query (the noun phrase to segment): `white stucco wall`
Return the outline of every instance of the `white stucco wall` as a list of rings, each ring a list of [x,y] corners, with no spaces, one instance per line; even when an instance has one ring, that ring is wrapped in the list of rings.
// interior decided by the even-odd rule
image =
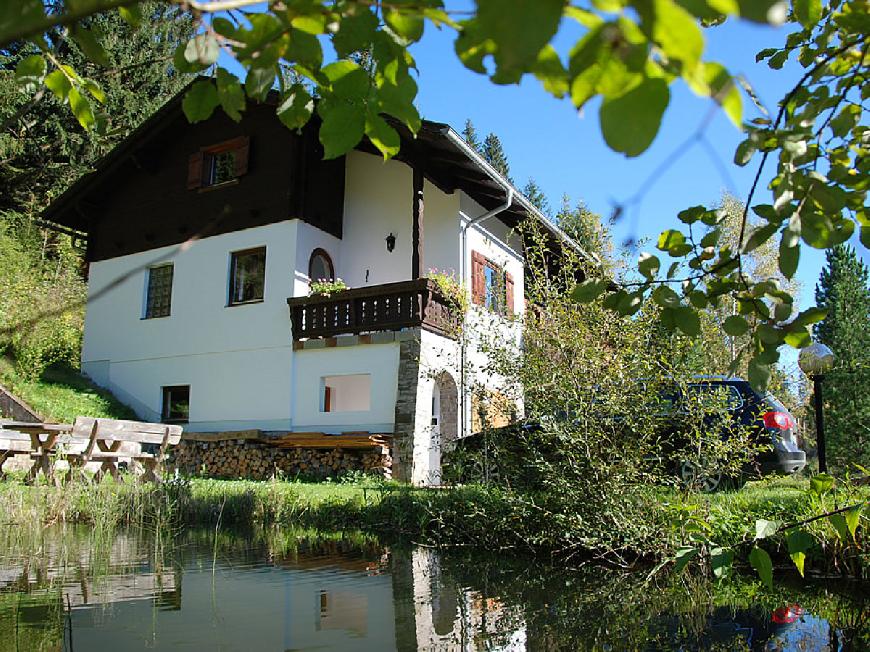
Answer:
[[[380,433],[392,433],[394,428],[399,354],[399,343],[392,342],[385,344],[368,344],[296,351],[293,381],[293,430],[302,432],[313,431],[336,433],[352,430],[364,430]],[[366,411],[348,411],[322,412],[322,377],[371,373],[371,392],[370,409]]]
[[[241,429],[248,428],[279,429],[289,427],[292,348],[286,299],[292,291],[298,221],[293,220],[202,239],[181,254],[167,247],[90,264],[88,304],[82,357],[82,370],[130,403],[143,419],[160,420],[163,385],[191,385],[191,415],[187,430]],[[266,245],[264,302],[227,307],[230,259],[231,252]],[[174,265],[171,312],[167,318],[142,319],[148,266],[170,256]],[[124,280],[102,293],[120,277]]]

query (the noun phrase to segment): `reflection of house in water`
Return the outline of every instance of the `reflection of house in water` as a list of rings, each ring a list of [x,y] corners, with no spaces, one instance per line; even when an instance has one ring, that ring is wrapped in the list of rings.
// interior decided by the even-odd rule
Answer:
[[[410,555],[410,565],[413,581],[414,629],[416,640],[412,649],[431,651],[480,650],[478,649],[509,651],[526,649],[526,631],[522,615],[518,610],[470,589],[458,587],[452,578],[441,572],[439,554],[432,549],[416,548]]]

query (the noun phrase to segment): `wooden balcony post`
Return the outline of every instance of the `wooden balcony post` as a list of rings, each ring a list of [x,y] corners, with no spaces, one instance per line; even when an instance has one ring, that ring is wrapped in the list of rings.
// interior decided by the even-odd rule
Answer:
[[[412,256],[412,267],[411,278],[414,280],[421,278],[423,266],[423,253],[424,231],[423,227],[424,211],[424,199],[423,195],[424,181],[423,172],[417,167],[413,167],[413,195]]]

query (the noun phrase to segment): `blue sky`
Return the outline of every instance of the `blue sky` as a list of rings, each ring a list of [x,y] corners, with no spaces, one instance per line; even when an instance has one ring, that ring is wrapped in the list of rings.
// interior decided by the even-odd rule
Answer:
[[[711,101],[694,95],[681,81],[671,87],[671,102],[652,147],[634,160],[611,151],[603,141],[598,122],[598,101],[591,102],[580,116],[568,100],[557,100],[545,92],[535,78],[527,76],[519,86],[495,86],[485,77],[465,69],[453,53],[451,31],[428,28],[423,40],[412,49],[420,70],[418,107],[425,118],[449,123],[459,131],[469,117],[482,137],[491,130],[499,136],[509,157],[512,175],[520,188],[531,175],[543,189],[555,209],[566,192],[574,201],[583,199],[591,209],[607,217],[615,205],[633,196],[658,166],[697,128],[709,111]],[[733,153],[743,136],[720,111],[705,130],[706,138],[727,171],[721,173],[706,149],[696,144],[651,186],[641,202],[615,225],[616,240],[655,238],[661,230],[679,225],[675,214],[693,204],[714,204],[726,188],[741,198],[746,198],[758,164],[756,158],[745,169],[732,164]],[[795,64],[776,72],[754,61],[756,51],[781,44],[789,31],[730,19],[723,25],[705,30],[708,60],[720,61],[734,74],[745,75],[769,110],[774,111],[779,100],[800,77],[801,69]],[[812,292],[824,261],[824,253],[803,246],[798,274],[803,286],[802,307],[812,301]],[[581,33],[567,21],[554,44],[565,54]],[[766,185],[757,191],[754,203],[770,203]],[[758,109],[744,96],[744,116],[755,117]],[[770,160],[767,167],[772,172],[776,161]]]

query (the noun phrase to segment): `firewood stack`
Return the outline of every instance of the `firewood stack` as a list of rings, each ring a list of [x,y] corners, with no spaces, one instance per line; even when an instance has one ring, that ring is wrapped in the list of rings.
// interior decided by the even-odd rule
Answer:
[[[390,436],[359,433],[340,435],[328,435],[320,433],[289,433],[278,436],[264,436],[258,431],[246,431],[242,433],[185,433],[180,444],[174,447],[167,467],[185,474],[217,478],[265,480],[273,477],[319,479],[338,477],[351,471],[359,471],[385,478],[391,478]]]

